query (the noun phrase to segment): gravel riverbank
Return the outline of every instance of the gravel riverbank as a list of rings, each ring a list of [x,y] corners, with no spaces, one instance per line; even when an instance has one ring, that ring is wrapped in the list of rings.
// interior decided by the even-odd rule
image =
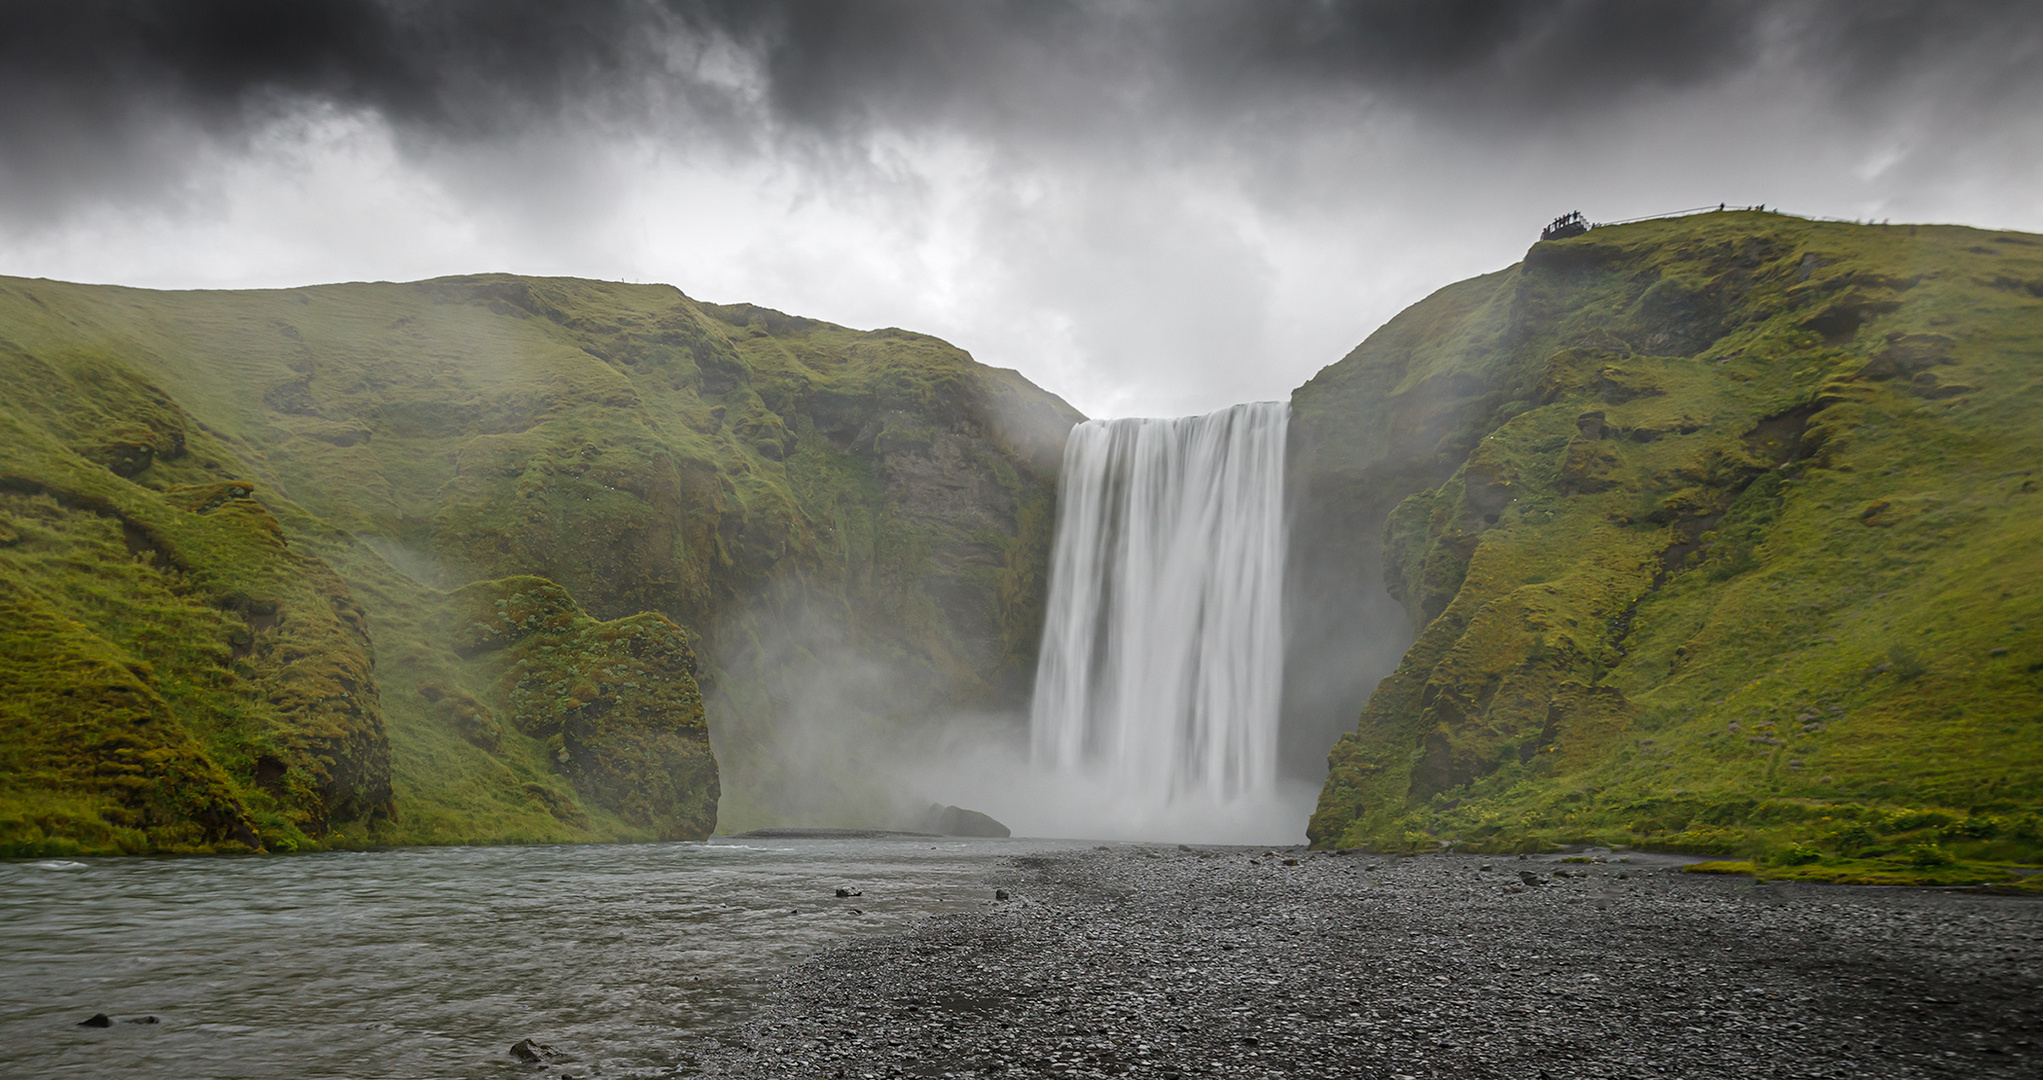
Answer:
[[[1922,891],[1754,884],[1750,879],[1683,874],[1666,858],[1570,864],[1551,857],[1430,856],[1404,859],[1284,850],[1121,846],[1019,859],[984,912],[935,918],[913,932],[827,951],[781,977],[770,1013],[700,1060],[706,1074],[737,1077],[1198,1076],[1396,1077],[2032,1077],[2043,1074],[2043,904],[2028,898]]]

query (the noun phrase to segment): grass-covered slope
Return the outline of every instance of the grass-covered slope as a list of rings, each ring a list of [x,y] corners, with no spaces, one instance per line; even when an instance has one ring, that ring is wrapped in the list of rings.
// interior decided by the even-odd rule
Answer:
[[[1522,265],[1445,289],[1407,311],[1297,393],[1300,482],[1348,488],[1349,501],[1379,510],[1384,579],[1418,638],[1337,747],[1310,834],[1315,843],[1508,849],[1587,841],[1742,855],[1801,877],[1928,873],[1955,860],[2036,862],[2043,853],[2043,526],[2043,238],[1950,227],[1860,227],[1745,212],[1619,226],[1533,247]]]
[[[294,550],[245,482],[222,479],[218,442],[125,365],[58,349],[41,356],[0,340],[9,393],[0,398],[0,610],[0,851],[287,849],[390,818],[391,764],[363,610],[329,566]]]
[[[0,403],[0,600],[12,614],[0,689],[6,719],[0,821],[12,850],[146,850],[366,842],[567,840],[701,834],[715,818],[718,773],[700,751],[704,701],[719,742],[726,818],[770,818],[785,681],[826,666],[808,642],[785,648],[786,624],[816,627],[837,646],[886,665],[899,698],[874,723],[905,725],[938,709],[1012,699],[1032,662],[1058,446],[1075,413],[1011,372],[986,368],[936,339],[894,330],[864,333],[751,307],[698,304],[669,287],[486,276],[270,291],[172,293],[0,278],[0,354],[9,392]],[[472,583],[512,581],[495,600],[544,596],[554,629],[499,650],[473,648]]]

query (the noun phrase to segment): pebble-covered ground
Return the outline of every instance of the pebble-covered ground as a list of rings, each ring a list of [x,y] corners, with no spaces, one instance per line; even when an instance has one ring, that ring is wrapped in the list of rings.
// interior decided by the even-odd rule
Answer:
[[[1553,857],[1433,856],[1399,859],[1353,853],[1122,846],[1022,859],[983,913],[940,917],[905,935],[822,953],[781,978],[770,1014],[700,1060],[707,1074],[738,1077],[1510,1077],[2043,1077],[2043,903],[2025,897],[1787,885],[1679,872],[1669,859],[1569,863]]]

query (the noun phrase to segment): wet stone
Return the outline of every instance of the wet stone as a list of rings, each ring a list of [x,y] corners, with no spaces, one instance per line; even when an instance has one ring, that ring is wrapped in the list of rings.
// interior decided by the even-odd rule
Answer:
[[[566,1055],[550,1045],[527,1038],[513,1044],[510,1049],[510,1056],[522,1062],[538,1064],[553,1064],[567,1060]]]

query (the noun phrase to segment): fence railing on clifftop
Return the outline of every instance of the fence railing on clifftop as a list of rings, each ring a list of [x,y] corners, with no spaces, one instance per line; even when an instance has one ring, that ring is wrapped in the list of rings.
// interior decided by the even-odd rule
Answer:
[[[1826,217],[1798,214],[1777,209],[1769,211],[1766,205],[1737,206],[1721,203],[1714,207],[1706,206],[1653,214],[1607,222],[1590,222],[1578,211],[1572,211],[1557,218],[1542,231],[1541,240],[1563,239],[1583,234],[1595,228],[1682,217],[1703,213],[1736,211],[1770,213],[1811,221],[1858,224],[1886,224],[1888,219],[1880,221]]]

